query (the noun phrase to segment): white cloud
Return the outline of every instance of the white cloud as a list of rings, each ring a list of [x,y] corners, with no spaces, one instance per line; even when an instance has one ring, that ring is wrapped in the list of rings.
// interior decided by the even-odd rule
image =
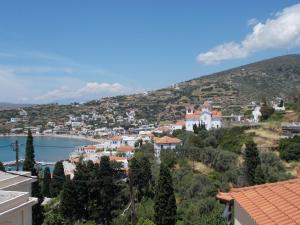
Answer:
[[[268,49],[291,48],[300,45],[300,4],[295,4],[297,5],[290,6],[275,14],[275,18],[268,19],[263,23],[258,23],[253,27],[252,32],[245,37],[240,43],[232,42],[222,44],[213,48],[207,52],[198,55],[197,60],[199,63],[210,64],[214,64],[218,63],[223,60],[238,59],[244,58],[256,52]]]
[[[89,82],[80,87],[62,86],[54,90],[52,90],[43,95],[40,96],[34,99],[44,102],[45,100],[46,102],[53,101],[76,101],[80,100],[84,101],[86,100],[97,99],[103,97],[122,94],[127,94],[133,91],[129,88],[124,86],[124,85],[117,83],[105,83]]]
[[[253,26],[259,23],[258,19],[256,18],[252,18],[250,19],[249,19],[247,23],[249,27],[250,26]]]

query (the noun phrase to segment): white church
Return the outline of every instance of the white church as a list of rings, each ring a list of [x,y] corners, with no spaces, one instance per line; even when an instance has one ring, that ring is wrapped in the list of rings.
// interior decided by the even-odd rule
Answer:
[[[193,127],[196,123],[197,127],[200,123],[200,125],[205,125],[206,130],[209,130],[213,128],[220,128],[222,125],[222,114],[221,112],[217,110],[213,110],[212,104],[213,103],[209,101],[205,101],[203,105],[201,106],[200,110],[194,110],[192,107],[188,107],[186,111],[185,125],[187,131],[193,131]]]

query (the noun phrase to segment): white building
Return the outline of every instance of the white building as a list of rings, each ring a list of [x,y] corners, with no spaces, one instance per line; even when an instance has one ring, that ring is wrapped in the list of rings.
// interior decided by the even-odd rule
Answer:
[[[261,108],[260,106],[256,106],[252,112],[252,116],[253,116],[252,122],[257,123],[259,122],[261,115],[262,117],[261,111],[260,113]]]
[[[8,174],[0,171],[0,225],[32,225],[32,206],[37,203],[37,198],[30,197],[31,193],[31,183],[34,182],[34,179],[22,176]],[[13,172],[26,176],[30,176],[30,172]]]
[[[273,108],[276,112],[283,112],[285,111],[285,107],[284,102],[281,98],[277,98],[276,101],[272,102]]]
[[[158,159],[160,158],[160,154],[161,150],[166,149],[174,149],[182,144],[182,141],[180,139],[176,138],[168,137],[169,136],[165,136],[161,138],[156,138],[154,142],[154,153],[156,158]]]
[[[195,110],[191,108],[187,108],[186,115],[185,125],[187,131],[193,131],[193,127],[196,123],[197,127],[199,125],[204,125],[207,130],[209,130],[213,128],[220,128],[222,125],[222,114],[221,112],[217,110],[213,110],[213,108],[210,101],[205,101],[200,110],[196,111]]]

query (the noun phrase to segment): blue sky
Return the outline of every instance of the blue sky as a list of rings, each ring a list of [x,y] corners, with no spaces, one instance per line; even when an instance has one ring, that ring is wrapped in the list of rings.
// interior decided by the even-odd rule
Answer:
[[[216,0],[204,1],[197,0],[175,1],[168,0],[106,1],[95,0],[83,1],[76,0],[26,1],[9,0],[0,2],[0,102],[30,102],[34,103],[84,101],[99,97],[138,92],[160,88],[192,78],[266,58],[291,53],[300,53],[300,10],[299,1],[283,0],[272,1],[266,0],[254,1],[230,0],[226,1]]]

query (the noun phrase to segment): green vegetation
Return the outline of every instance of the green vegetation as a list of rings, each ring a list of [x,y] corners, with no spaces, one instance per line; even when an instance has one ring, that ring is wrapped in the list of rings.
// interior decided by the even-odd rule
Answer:
[[[42,192],[45,197],[50,197],[50,189],[51,177],[50,168],[48,167],[47,166],[44,170],[43,175],[42,190]]]
[[[57,161],[55,165],[52,178],[50,185],[50,193],[51,197],[55,197],[59,195],[62,189],[65,182],[65,178],[64,169],[62,161]]]
[[[155,213],[155,221],[156,225],[175,225],[176,221],[176,213],[177,209],[172,180],[171,174],[169,169],[163,162],[160,167],[160,171],[157,186],[156,188],[154,201],[155,203],[154,207]]]
[[[298,136],[293,137],[295,138],[287,139],[281,139],[279,145],[280,156],[283,160],[290,161],[300,161],[300,137]]]
[[[33,137],[30,129],[29,128],[26,144],[25,155],[25,159],[23,165],[23,170],[26,171],[30,171],[32,173],[34,172],[35,168],[34,169],[35,161],[35,156],[33,142]]]
[[[262,174],[261,167],[258,167],[260,163],[259,152],[255,143],[253,142],[255,141],[250,141],[246,143],[245,156],[245,165],[246,173],[249,184],[254,185],[256,182],[257,179],[260,183],[263,183],[263,181],[261,180],[263,176]],[[260,176],[258,177],[256,179],[256,176]]]
[[[2,162],[0,160],[0,171],[5,171],[5,168]]]

